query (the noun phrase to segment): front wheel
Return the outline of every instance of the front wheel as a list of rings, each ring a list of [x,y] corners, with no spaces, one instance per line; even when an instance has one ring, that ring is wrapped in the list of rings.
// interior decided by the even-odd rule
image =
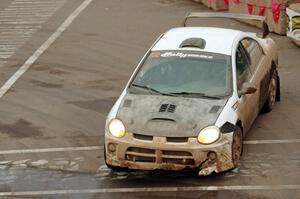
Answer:
[[[277,89],[278,91],[278,79],[276,74],[274,71],[274,74],[273,74],[269,84],[268,95],[267,101],[266,102],[264,106],[265,113],[266,112],[270,112],[273,108],[275,104],[275,101],[278,100]]]
[[[232,149],[232,162],[235,168],[236,167],[237,167],[239,162],[241,158],[243,147],[243,136],[242,131],[240,127],[237,127],[234,132],[233,134]]]

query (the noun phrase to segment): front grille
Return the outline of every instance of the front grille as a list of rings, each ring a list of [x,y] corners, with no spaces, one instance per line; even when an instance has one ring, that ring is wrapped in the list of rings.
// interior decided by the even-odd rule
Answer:
[[[155,161],[155,157],[147,157],[139,156],[131,155],[127,155],[126,158],[126,160],[134,162],[139,162],[150,163],[154,163]]]
[[[141,148],[135,147],[131,147],[127,149],[127,152],[132,152],[144,154],[155,154],[155,150],[151,149]]]
[[[167,151],[165,150],[163,151],[162,152],[163,155],[178,156],[191,157],[193,157],[191,153],[190,152],[180,151]]]
[[[133,134],[133,137],[136,139],[142,140],[151,141],[153,140],[153,136],[143,135],[137,134]]]
[[[159,150],[150,149],[135,147],[131,147],[129,148],[128,148],[125,155],[125,159],[128,161],[135,162],[154,163],[163,164],[178,164],[182,165],[191,166],[195,165],[195,161],[192,154],[190,152],[182,151]]]
[[[179,164],[188,165],[194,165],[195,163],[194,159],[179,159],[167,158],[163,158],[163,163]]]
[[[156,161],[156,154],[155,156],[156,151],[152,149],[141,148],[135,147],[131,147],[127,149],[125,156],[126,160],[134,162],[144,162],[148,163],[150,162],[155,163]]]
[[[195,163],[193,156],[190,152],[182,151],[168,151],[164,150],[163,152],[162,150],[162,163],[170,163],[174,164],[189,165],[194,165]]]
[[[168,137],[166,138],[167,142],[178,143],[187,143],[188,141],[188,137]]]

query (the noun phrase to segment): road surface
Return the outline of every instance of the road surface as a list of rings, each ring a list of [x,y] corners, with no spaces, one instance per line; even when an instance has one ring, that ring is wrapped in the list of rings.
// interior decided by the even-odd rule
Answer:
[[[239,168],[223,174],[206,177],[199,177],[193,172],[165,172],[161,171],[149,172],[112,172],[104,165],[103,154],[103,132],[106,115],[123,88],[138,62],[149,47],[161,33],[173,27],[179,26],[188,11],[209,11],[201,5],[189,0],[129,0],[125,1],[117,0],[1,0],[0,5],[0,165],[0,198],[77,198],[81,199],[106,198],[182,198],[186,199],[205,198],[300,198],[300,77],[300,49],[284,37],[273,34],[271,36],[279,46],[279,70],[281,77],[282,100],[277,104],[271,113],[259,115],[245,141],[243,157]],[[217,19],[212,20],[202,20],[192,21],[192,25],[230,27],[254,32],[259,30],[232,20]]]

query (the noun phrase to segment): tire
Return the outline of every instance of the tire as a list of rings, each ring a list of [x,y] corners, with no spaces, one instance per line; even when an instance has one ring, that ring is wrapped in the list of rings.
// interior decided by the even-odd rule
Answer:
[[[276,101],[280,101],[281,99],[280,85],[280,78],[277,73],[277,90]]]
[[[236,167],[237,167],[240,161],[241,155],[242,157],[243,147],[243,136],[242,129],[239,127],[237,127],[234,132],[233,134],[232,147],[232,162],[235,168]]]
[[[263,108],[264,112],[270,112],[273,108],[275,104],[276,101],[278,101],[278,93],[277,95],[278,89],[278,78],[275,72],[274,73],[270,81],[268,91],[268,97]]]

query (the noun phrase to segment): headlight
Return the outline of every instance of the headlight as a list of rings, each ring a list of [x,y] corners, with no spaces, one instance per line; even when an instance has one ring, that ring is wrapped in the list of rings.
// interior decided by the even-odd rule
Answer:
[[[211,127],[207,127],[202,130],[201,131],[198,136],[198,142],[204,144],[210,144],[216,141],[220,138],[221,134],[219,128],[215,126],[209,126]]]
[[[109,127],[109,132],[114,136],[120,138],[124,136],[125,134],[125,126],[124,126],[122,121],[118,119],[112,119],[109,124],[108,129]]]

